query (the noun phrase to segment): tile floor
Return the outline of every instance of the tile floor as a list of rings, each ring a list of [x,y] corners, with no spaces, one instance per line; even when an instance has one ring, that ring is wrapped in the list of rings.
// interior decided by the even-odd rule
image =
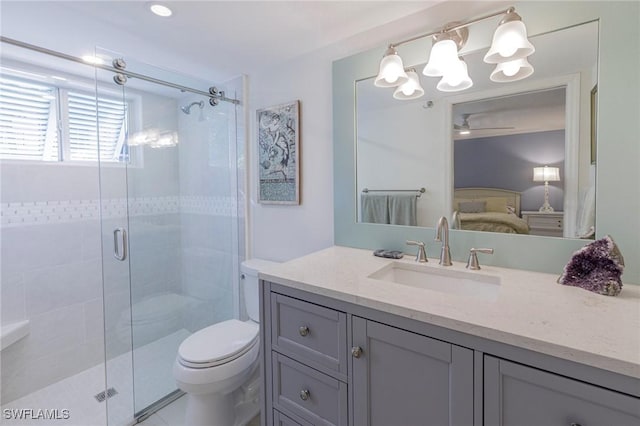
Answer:
[[[105,402],[97,402],[93,396],[104,390],[105,378],[104,363],[96,366],[43,388],[23,397],[3,405],[1,409],[48,409],[69,410],[69,419],[49,420],[6,419],[3,410],[0,424],[9,426],[29,426],[35,422],[40,426],[103,426],[107,424],[107,408]],[[136,394],[135,406],[141,409],[175,390],[175,383],[171,373],[177,347],[190,333],[186,330],[181,330],[136,349],[134,359],[139,360],[136,375]],[[108,426],[126,426],[132,422],[134,409],[134,396],[131,353],[126,353],[108,361],[108,386],[116,388],[118,393],[108,400]],[[174,425],[174,423],[158,423],[162,425]],[[180,411],[179,404],[172,409]]]
[[[152,415],[140,424],[138,425],[147,426],[187,426],[184,420],[186,404],[186,398],[183,396]],[[246,426],[260,426],[260,416],[258,415],[249,422]]]

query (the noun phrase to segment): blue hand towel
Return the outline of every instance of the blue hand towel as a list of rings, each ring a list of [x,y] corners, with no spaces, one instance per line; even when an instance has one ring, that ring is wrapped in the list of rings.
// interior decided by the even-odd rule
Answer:
[[[385,224],[389,224],[388,195],[383,195],[363,193],[361,196],[361,204],[362,208],[361,217],[362,222]]]
[[[389,223],[399,225],[417,226],[417,197],[413,194],[400,194],[396,195],[388,195],[389,215]]]

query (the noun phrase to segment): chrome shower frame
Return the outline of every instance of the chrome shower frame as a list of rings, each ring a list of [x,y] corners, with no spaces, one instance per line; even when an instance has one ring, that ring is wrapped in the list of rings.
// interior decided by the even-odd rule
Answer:
[[[6,37],[0,35],[0,42],[9,44],[30,50],[87,65],[114,73],[114,81],[120,85],[126,84],[127,78],[134,78],[178,89],[182,91],[201,95],[208,98],[210,105],[215,106],[221,101],[228,102],[237,105],[241,104],[239,100],[226,97],[224,91],[220,91],[214,86],[210,87],[208,92],[158,79],[142,74],[137,73],[126,70],[126,62],[121,58],[114,59],[112,65],[98,64],[89,64],[81,58],[27,43]]]

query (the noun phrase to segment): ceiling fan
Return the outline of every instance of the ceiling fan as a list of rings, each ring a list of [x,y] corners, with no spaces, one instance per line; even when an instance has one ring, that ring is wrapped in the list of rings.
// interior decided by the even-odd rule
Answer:
[[[469,113],[464,113],[466,114],[462,114],[463,122],[459,125],[454,123],[454,130],[458,132],[458,134],[464,135],[469,134],[473,131],[482,130],[511,130],[516,128],[514,127],[471,127],[469,123],[469,117],[473,114]]]

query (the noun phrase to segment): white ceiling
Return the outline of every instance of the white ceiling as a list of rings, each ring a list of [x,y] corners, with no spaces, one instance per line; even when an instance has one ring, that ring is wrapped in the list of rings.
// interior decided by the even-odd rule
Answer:
[[[150,2],[145,0],[113,1],[56,1],[2,0],[0,4],[2,35],[76,55],[91,42],[126,54],[142,60],[220,82],[225,81],[242,73],[249,73],[280,63],[430,7],[442,1],[237,1],[162,1],[175,12],[168,18],[160,18],[149,11]]]

